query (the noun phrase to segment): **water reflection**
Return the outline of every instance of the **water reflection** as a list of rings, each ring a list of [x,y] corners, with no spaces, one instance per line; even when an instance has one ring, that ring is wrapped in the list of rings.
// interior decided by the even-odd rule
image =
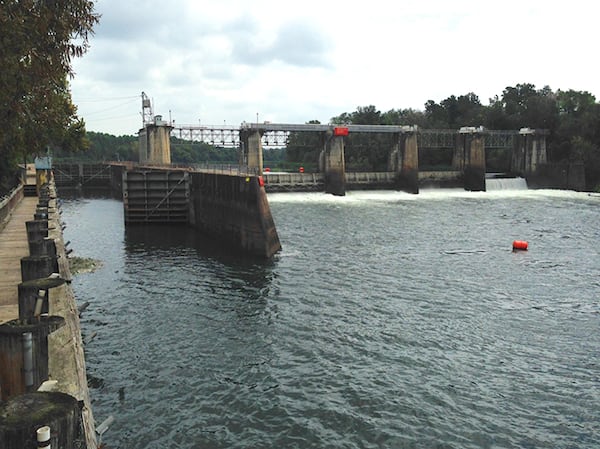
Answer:
[[[178,249],[182,248],[195,249],[198,256],[214,259],[231,266],[248,266],[252,265],[268,267],[273,267],[273,261],[242,253],[227,243],[201,233],[190,226],[180,225],[179,226],[150,224],[143,224],[139,225],[129,225],[125,227],[125,237],[126,251],[136,251],[140,249],[150,250],[161,249],[168,249],[174,252]]]
[[[207,239],[203,239],[189,227],[185,226],[153,225],[129,225],[125,227],[125,238],[126,250],[131,251],[136,251],[140,249],[145,249],[149,251],[153,249],[171,249],[174,251],[178,248],[201,248],[212,243]],[[200,240],[206,240],[204,243]]]
[[[120,193],[114,192],[109,188],[82,188],[62,186],[58,188],[60,198],[65,200],[88,199],[104,199],[109,198],[116,199],[120,199],[121,197]]]
[[[152,443],[136,431],[147,426],[147,415],[166,414],[152,426],[153,441],[174,441],[166,429],[186,434],[187,444],[214,445],[216,439],[225,447],[230,446],[233,429],[248,427],[248,419],[262,421],[261,413],[256,411],[256,404],[263,403],[268,410],[278,406],[277,393],[279,382],[272,372],[274,332],[278,316],[279,282],[275,270],[277,263],[253,257],[243,257],[187,227],[145,225],[124,227],[123,264],[118,286],[112,288],[109,297],[90,298],[98,306],[86,316],[88,328],[94,326],[97,311],[109,322],[110,339],[105,328],[99,331],[98,345],[90,345],[90,375],[102,381],[95,383],[101,390],[99,409],[109,408],[119,416],[111,432],[113,447],[148,447]],[[194,431],[189,429],[190,420],[185,417],[193,417]],[[144,401],[136,402],[132,398],[144,396]],[[236,412],[231,412],[231,404],[235,404]],[[107,370],[104,361],[111,361]]]
[[[142,226],[126,226],[125,231],[125,245],[127,261],[135,266],[143,259],[167,261],[178,269],[180,273],[186,273],[192,282],[196,280],[212,281],[208,286],[212,295],[223,289],[227,292],[227,297],[232,297],[231,291],[236,292],[245,300],[264,300],[269,294],[271,285],[274,278],[274,261],[241,254],[217,241],[197,232],[193,228],[182,226],[144,225]],[[162,264],[158,262],[156,269],[160,270]]]

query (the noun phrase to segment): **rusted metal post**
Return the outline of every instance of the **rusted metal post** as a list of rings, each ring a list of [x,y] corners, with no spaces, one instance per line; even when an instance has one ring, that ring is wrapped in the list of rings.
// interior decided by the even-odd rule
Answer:
[[[30,280],[22,283],[18,285],[19,319],[24,322],[32,319],[35,315],[36,304],[40,296],[43,302],[42,306],[41,313],[49,313],[49,303],[51,291],[54,288],[63,285],[66,281],[59,277],[54,278],[45,278]],[[44,295],[39,295],[41,290]]]
[[[85,438],[81,431],[81,410],[77,399],[67,394],[56,392],[33,392],[14,398],[7,402],[0,405],[0,448],[5,449],[52,448],[68,448],[85,447]]]
[[[58,271],[57,258],[48,256],[28,256],[21,259],[21,273],[23,282],[44,278]]]
[[[11,321],[0,325],[0,384],[2,397],[5,401],[13,397],[38,388],[42,382],[48,379],[48,335],[64,325],[64,318],[56,316],[41,317],[39,322],[32,324],[24,324],[17,320]]]

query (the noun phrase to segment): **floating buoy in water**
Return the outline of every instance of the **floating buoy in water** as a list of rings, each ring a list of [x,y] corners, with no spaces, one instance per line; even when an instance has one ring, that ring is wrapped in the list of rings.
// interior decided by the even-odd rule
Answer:
[[[526,241],[516,240],[514,241],[513,242],[513,250],[527,250],[528,248],[528,242]]]

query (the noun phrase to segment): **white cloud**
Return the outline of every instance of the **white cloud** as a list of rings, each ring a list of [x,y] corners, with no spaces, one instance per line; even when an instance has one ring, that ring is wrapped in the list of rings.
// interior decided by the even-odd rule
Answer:
[[[155,112],[175,119],[177,123],[232,124],[259,119],[277,122],[305,122],[314,118],[326,123],[331,117],[371,104],[384,111],[394,108],[422,108],[427,100],[441,101],[449,96],[475,92],[484,103],[506,87],[526,82],[558,89],[586,90],[600,96],[600,80],[596,76],[598,65],[589,48],[596,41],[595,30],[598,7],[592,2],[573,0],[567,4],[546,0],[486,2],[472,0],[320,1],[288,2],[265,0],[246,2],[235,0],[208,1],[176,0],[170,2],[99,0],[96,8],[103,14],[89,53],[75,63],[77,75],[72,84],[73,97],[90,130],[133,135],[141,125],[139,96],[143,90],[154,99]]]

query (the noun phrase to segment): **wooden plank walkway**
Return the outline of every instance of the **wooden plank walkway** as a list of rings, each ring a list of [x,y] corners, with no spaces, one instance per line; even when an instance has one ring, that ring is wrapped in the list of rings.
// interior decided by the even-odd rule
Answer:
[[[38,201],[38,197],[25,197],[15,209],[7,224],[0,232],[0,323],[18,318],[18,286],[21,282],[21,267],[20,262],[21,258],[29,255],[26,226],[25,222],[33,219]]]

